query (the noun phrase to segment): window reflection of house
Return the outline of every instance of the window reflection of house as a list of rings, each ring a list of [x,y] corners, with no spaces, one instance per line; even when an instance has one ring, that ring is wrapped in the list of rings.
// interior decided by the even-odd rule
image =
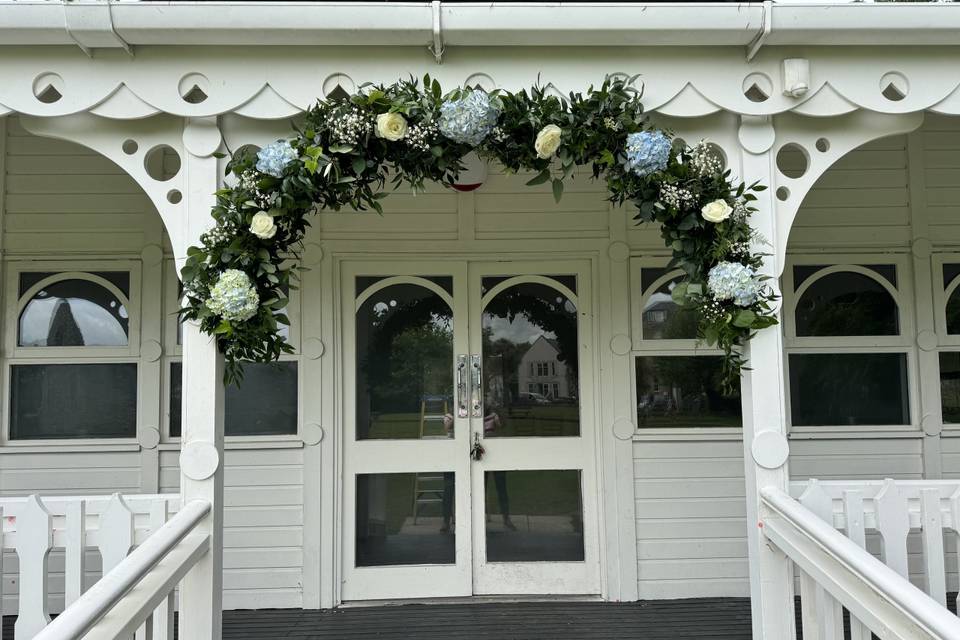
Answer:
[[[521,358],[518,370],[518,385],[520,391],[541,396],[547,400],[552,400],[575,396],[575,389],[570,380],[570,372],[567,366],[559,360],[560,349],[556,341],[541,335],[530,346]]]
[[[673,301],[670,297],[658,293],[651,296],[646,305],[643,312],[643,317],[644,335],[646,339],[657,339],[665,337],[668,321],[679,311],[679,307]]]

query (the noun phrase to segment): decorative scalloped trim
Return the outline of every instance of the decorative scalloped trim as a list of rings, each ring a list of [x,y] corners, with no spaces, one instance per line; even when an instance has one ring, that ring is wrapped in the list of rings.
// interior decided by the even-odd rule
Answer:
[[[89,110],[92,114],[108,118],[121,120],[145,118],[160,113],[159,109],[150,105],[138,96],[122,82],[107,98]]]

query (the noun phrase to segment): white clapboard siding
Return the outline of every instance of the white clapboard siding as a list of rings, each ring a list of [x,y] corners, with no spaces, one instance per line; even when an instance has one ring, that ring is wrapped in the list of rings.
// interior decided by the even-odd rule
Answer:
[[[303,487],[302,448],[277,449],[229,449],[225,455],[224,606],[228,608],[302,607],[303,521]],[[163,492],[177,492],[179,484],[178,451],[163,451],[161,457],[161,486]]]
[[[960,118],[951,118],[928,113],[922,132],[924,166],[923,171],[928,217],[931,231],[930,236],[940,243],[960,243]]]
[[[635,495],[637,519],[639,590],[641,598],[674,598],[748,594],[746,551],[745,490],[743,471],[742,446],[739,441],[687,442],[639,441],[634,444]]]
[[[4,256],[49,254],[53,256],[81,252],[97,252],[139,254],[145,245],[146,232],[160,218],[140,187],[115,164],[89,149],[69,142],[32,136],[23,129],[16,118],[8,118],[3,247]]]

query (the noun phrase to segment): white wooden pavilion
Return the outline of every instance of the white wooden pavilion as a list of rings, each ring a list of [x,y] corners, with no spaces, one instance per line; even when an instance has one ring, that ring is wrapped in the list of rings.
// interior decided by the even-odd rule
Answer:
[[[789,2],[683,3],[220,2],[0,0],[0,333],[0,613],[17,616],[16,638],[172,638],[174,608],[182,640],[220,638],[223,609],[327,609],[355,602],[474,598],[594,598],[612,602],[750,596],[755,640],[794,639],[793,596],[801,596],[804,638],[838,638],[846,608],[855,638],[960,638],[960,624],[945,606],[957,590],[960,494],[960,4]],[[722,394],[716,382],[717,353],[699,345],[668,296],[676,279],[657,229],[634,225],[631,211],[607,203],[603,185],[578,176],[561,201],[493,165],[477,190],[391,194],[385,214],[320,212],[303,251],[306,270],[285,330],[295,351],[277,366],[251,367],[245,387],[224,390],[216,346],[193,325],[178,323],[178,264],[212,222],[209,213],[229,152],[281,139],[316,98],[425,72],[450,86],[519,89],[539,79],[561,93],[586,89],[611,73],[637,75],[651,119],[689,143],[707,138],[736,176],[768,185],[753,221],[768,244],[765,270],[782,292],[781,324],[754,337],[739,395]],[[506,295],[511,305],[555,300],[568,314],[556,325],[500,308]],[[425,305],[447,322],[445,332],[402,315]],[[460,400],[478,405],[446,435],[443,417]],[[454,398],[454,376],[462,362],[467,396]],[[471,461],[472,441],[483,440],[487,456]]]

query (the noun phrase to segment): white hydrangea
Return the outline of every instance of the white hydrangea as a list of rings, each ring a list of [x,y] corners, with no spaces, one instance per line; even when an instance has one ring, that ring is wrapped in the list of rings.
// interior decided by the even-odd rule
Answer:
[[[228,321],[239,322],[248,320],[257,314],[259,307],[260,299],[255,287],[246,273],[237,269],[227,269],[220,276],[217,282],[210,290],[210,296],[205,305],[213,312]]]
[[[732,300],[736,306],[749,307],[758,299],[761,289],[761,283],[753,269],[743,264],[732,262],[721,262],[709,270],[707,289],[717,301]]]

